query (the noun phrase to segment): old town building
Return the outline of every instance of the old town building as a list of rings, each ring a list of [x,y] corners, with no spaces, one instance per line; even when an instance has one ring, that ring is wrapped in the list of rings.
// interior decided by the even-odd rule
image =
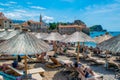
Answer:
[[[30,29],[32,31],[36,31],[47,32],[49,25],[42,20],[42,16],[40,14],[40,21],[38,22],[31,20],[29,20],[23,23],[22,26],[22,27]]]
[[[12,28],[11,23],[12,25],[12,21],[6,17],[5,16],[1,11],[0,13],[0,29],[11,29]]]

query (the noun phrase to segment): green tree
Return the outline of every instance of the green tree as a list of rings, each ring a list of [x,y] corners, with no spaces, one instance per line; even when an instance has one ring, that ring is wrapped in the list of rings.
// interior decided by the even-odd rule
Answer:
[[[54,22],[55,23],[49,23],[50,27],[48,28],[51,30],[53,30],[57,28],[58,24]]]

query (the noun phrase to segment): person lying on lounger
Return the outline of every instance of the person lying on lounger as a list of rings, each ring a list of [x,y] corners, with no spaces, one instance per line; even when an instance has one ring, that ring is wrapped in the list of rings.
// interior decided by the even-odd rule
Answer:
[[[75,68],[79,74],[79,76],[78,77],[82,80],[86,80],[86,78],[91,78],[89,77],[95,76],[95,75],[91,69],[87,67],[83,66],[83,65],[76,62],[74,65]],[[97,80],[94,78],[90,79],[87,80]]]

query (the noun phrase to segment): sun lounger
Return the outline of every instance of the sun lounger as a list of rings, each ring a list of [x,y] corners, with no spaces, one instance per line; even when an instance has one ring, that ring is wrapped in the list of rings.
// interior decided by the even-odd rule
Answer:
[[[77,55],[77,54],[75,50],[67,50],[68,57],[69,55],[70,57],[72,53],[72,58],[73,56],[76,57]],[[79,54],[79,58],[83,58],[83,54],[82,56],[80,52]]]
[[[27,59],[27,63],[41,63],[46,61],[44,60],[40,60],[36,58],[31,58],[28,56],[27,55],[28,61]]]
[[[73,62],[69,60],[59,60],[59,62],[63,65],[68,64],[72,64]]]
[[[106,54],[98,54],[98,56],[103,57],[101,58],[106,58]],[[109,54],[108,53],[107,58],[110,58],[112,56]]]
[[[99,75],[95,74],[97,75],[84,79],[86,80],[90,80],[94,79],[99,80],[103,80],[103,76],[101,75]]]
[[[23,71],[21,70],[16,70],[18,69],[11,67],[13,66],[8,65],[8,68],[12,70],[15,74],[13,75],[18,76],[24,75]]]
[[[105,64],[105,61],[103,60],[98,59],[100,58],[91,57],[90,56],[88,60],[94,62],[96,64],[102,64],[100,65]]]
[[[41,73],[39,74],[43,75],[45,70],[42,68],[33,68],[35,69],[31,69],[27,70],[27,73],[30,74]],[[11,67],[13,66],[8,65],[8,68],[12,70],[15,74],[16,76],[20,76],[25,74],[24,73],[23,70],[16,70],[18,69]]]
[[[54,63],[46,64],[46,66],[50,68],[54,68],[62,66],[60,62],[55,58],[54,57],[50,57],[50,60]]]
[[[28,74],[32,74],[39,73],[42,75],[44,74],[45,70],[42,68],[35,68],[27,70]]]
[[[42,80],[42,78],[39,73],[35,73],[37,74],[32,74],[32,80]]]
[[[0,57],[0,60],[15,60],[17,58],[12,56],[3,57],[4,56]]]

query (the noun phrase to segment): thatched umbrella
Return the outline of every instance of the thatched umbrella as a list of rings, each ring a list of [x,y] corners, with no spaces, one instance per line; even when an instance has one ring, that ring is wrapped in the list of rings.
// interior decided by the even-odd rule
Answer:
[[[113,37],[97,45],[97,47],[98,47],[103,50],[106,50],[114,52],[120,52],[120,35]]]
[[[0,37],[2,37],[9,34],[9,31],[5,31],[7,30],[0,32]]]
[[[64,39],[62,36],[63,35],[61,35],[57,32],[52,32],[46,37],[42,39],[47,40],[54,41],[53,44],[54,50],[56,54],[57,49],[56,45],[56,41],[60,41]]]
[[[27,61],[26,57],[27,59],[26,55],[31,54],[33,54],[49,51],[50,49],[50,48],[48,44],[41,40],[39,40],[33,35],[25,31],[22,31],[21,33],[13,37],[8,40],[7,40],[0,44],[0,52],[4,54],[5,54],[5,53],[10,55],[11,54],[19,54],[17,55],[22,54],[24,54],[25,56],[25,75],[27,75]]]
[[[78,42],[78,48],[77,60],[79,63],[79,52],[80,44],[79,43],[82,42],[95,42],[91,37],[86,34],[82,32],[76,32],[72,34],[68,37],[63,40],[63,42]]]
[[[113,37],[105,41],[104,41],[97,45],[97,48],[98,46],[101,50],[105,50],[106,52],[106,64],[107,64],[106,68],[108,68],[108,62],[107,55],[108,51],[114,52],[115,53],[120,52],[120,35]]]
[[[20,30],[16,30],[9,32],[9,34],[7,34],[0,38],[0,40],[7,40],[11,38],[20,33]]]
[[[61,36],[65,37],[64,38],[68,37],[70,35],[65,34]]]
[[[48,33],[38,33],[35,35],[38,39],[42,39],[48,36]]]
[[[95,37],[94,40],[98,43],[100,43],[113,37],[109,34],[106,34],[98,37]]]

